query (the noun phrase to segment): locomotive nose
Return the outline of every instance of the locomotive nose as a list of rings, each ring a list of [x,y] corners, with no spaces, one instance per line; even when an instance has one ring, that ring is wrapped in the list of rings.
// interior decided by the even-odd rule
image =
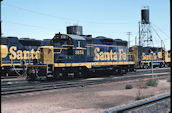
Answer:
[[[1,50],[1,54],[0,52],[2,58],[3,58],[7,57],[8,53],[8,47],[5,45],[0,45]]]

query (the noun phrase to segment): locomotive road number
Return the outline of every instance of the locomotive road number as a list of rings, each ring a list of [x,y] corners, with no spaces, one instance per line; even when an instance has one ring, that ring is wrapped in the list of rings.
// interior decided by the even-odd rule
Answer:
[[[84,54],[84,50],[75,50],[75,54]]]

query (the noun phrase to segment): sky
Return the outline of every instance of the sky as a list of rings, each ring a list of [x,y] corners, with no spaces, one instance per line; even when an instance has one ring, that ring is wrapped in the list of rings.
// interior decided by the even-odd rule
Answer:
[[[115,39],[120,39],[128,41],[128,37],[127,32],[131,32],[130,39],[130,46],[138,44],[138,22],[141,21],[141,9],[148,5],[149,9],[149,15],[152,28],[153,46],[156,47],[161,47],[161,40],[163,40],[163,44],[168,51],[171,45],[170,32],[170,0],[3,0],[1,4],[2,34],[3,32],[2,36],[15,36],[21,38],[31,38],[40,40],[45,39],[52,39],[55,33],[62,33],[66,34],[66,26],[74,25],[78,25],[83,26],[83,34],[91,34],[93,37],[102,36]],[[134,41],[136,37],[136,42]]]

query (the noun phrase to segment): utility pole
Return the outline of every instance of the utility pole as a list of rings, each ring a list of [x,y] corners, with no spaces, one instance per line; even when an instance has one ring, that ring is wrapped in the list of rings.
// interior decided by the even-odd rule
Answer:
[[[161,48],[165,49],[165,45],[162,39],[161,41]]]
[[[1,43],[2,32],[1,23],[1,4],[2,0],[0,0],[0,45]],[[0,60],[1,60],[1,52],[0,54]],[[1,45],[0,47],[0,52],[1,50]],[[0,61],[0,65],[1,65],[1,61]],[[0,69],[0,71],[1,71],[1,70]]]
[[[2,35],[2,31],[1,24],[1,2],[4,0],[0,0],[0,38],[1,40]],[[2,41],[0,41],[0,42],[1,42]]]
[[[130,38],[131,32],[127,32],[128,38],[128,49],[130,46]]]
[[[137,45],[137,37],[135,37],[135,45]]]
[[[139,26],[139,46],[141,46],[141,41],[140,28],[140,21],[138,22]]]
[[[151,65],[152,75],[152,79],[154,77],[153,74],[153,51],[151,49]]]

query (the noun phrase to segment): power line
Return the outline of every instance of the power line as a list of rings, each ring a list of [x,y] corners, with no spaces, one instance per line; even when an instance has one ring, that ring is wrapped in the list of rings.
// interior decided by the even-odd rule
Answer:
[[[40,30],[40,29],[43,29],[44,31],[46,31],[46,32],[50,32],[50,28],[44,27],[44,26],[36,26],[36,25],[24,24],[25,23],[13,22],[13,21],[3,21],[3,23],[6,23],[6,24],[13,24],[18,26],[22,26],[22,27],[34,28],[34,29],[39,29]],[[117,34],[117,33],[120,33],[116,31],[110,31],[108,30],[108,31],[106,31],[106,32],[108,32],[108,34],[113,33],[114,34],[114,33]],[[100,33],[104,33],[102,31],[94,31],[94,32],[96,34],[96,33],[100,34]],[[87,32],[92,32],[92,31],[87,31]],[[13,27],[14,28],[14,27]],[[105,31],[104,31],[105,32]],[[4,34],[4,33],[3,34]]]
[[[13,24],[26,27],[29,27],[43,29],[49,29],[43,26],[38,26],[26,24],[16,22],[8,21],[3,21],[3,23],[6,22],[9,24]]]
[[[162,44],[162,42],[165,43],[164,42],[157,32],[156,31],[152,25],[152,28],[155,33],[161,41]],[[156,38],[155,37],[155,39],[156,39]],[[164,45],[164,46],[165,46],[166,45]]]
[[[66,18],[57,16],[44,13],[32,10],[20,7],[12,5],[3,5],[11,8],[15,8],[19,10],[23,10],[23,11],[32,13],[44,16],[52,17],[53,18],[64,20],[65,19],[70,20],[77,21],[77,19]]]
[[[160,40],[162,40],[158,33],[156,31],[152,25],[152,28]]]
[[[166,35],[166,37],[170,38],[167,34],[154,24],[151,24],[154,26],[165,35]]]
[[[78,23],[80,21],[88,23],[97,24],[111,25],[118,24],[130,24],[132,23],[127,23],[121,22],[123,23],[117,22],[119,23],[115,23],[111,22],[113,23],[100,22],[94,21],[82,20],[70,18],[62,17],[54,15],[44,13],[32,10],[20,7],[12,5],[3,5],[11,8],[13,8],[24,11],[32,13],[39,15],[40,15],[53,18],[56,19],[64,20],[75,21]]]
[[[135,36],[135,45],[137,45],[137,38],[140,38],[138,37],[139,33],[139,30]]]

